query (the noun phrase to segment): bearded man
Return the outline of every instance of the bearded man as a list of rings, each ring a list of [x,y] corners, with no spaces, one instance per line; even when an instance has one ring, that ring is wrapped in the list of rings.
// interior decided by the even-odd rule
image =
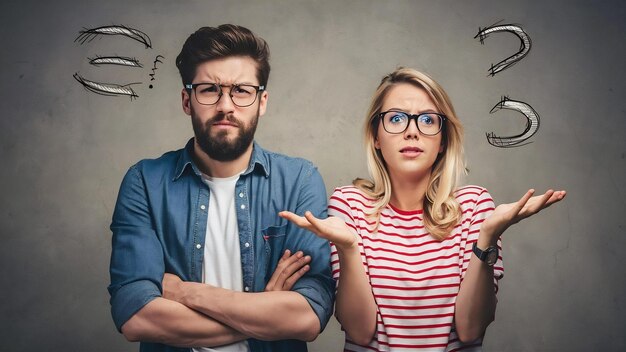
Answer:
[[[142,160],[130,168],[121,185],[111,227],[113,233],[109,291],[114,323],[128,340],[141,342],[141,351],[306,351],[306,341],[312,341],[322,331],[332,314],[335,286],[330,270],[330,248],[327,242],[279,217],[278,213],[284,209],[299,214],[310,209],[317,218],[326,218],[326,191],[321,177],[315,166],[308,161],[266,151],[253,140],[259,117],[265,114],[268,101],[269,50],[265,41],[244,27],[229,25],[200,28],[187,39],[176,61],[182,80],[182,109],[191,118],[194,136],[183,149],[166,153],[159,158]]]

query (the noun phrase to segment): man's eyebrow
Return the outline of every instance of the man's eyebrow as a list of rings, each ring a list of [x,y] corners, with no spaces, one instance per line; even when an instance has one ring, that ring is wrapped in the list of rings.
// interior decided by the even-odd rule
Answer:
[[[212,84],[224,86],[229,86],[238,85],[236,86],[245,85],[258,86],[260,85],[248,82],[237,82],[230,84],[225,84],[221,82],[214,82],[207,80],[202,80],[204,81],[200,81],[192,83],[193,84]]]
[[[229,84],[220,83],[220,84],[228,86],[235,85],[250,85],[254,86],[259,85],[251,82],[252,81],[239,81],[235,80],[235,81]]]

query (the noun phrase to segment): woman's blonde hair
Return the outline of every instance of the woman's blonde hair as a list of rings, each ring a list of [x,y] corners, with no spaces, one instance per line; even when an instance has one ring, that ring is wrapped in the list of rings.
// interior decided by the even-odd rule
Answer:
[[[462,216],[460,206],[453,195],[462,172],[465,172],[465,166],[463,148],[463,129],[447,94],[440,85],[427,75],[414,69],[406,68],[399,68],[383,78],[374,95],[366,118],[365,131],[365,139],[368,169],[373,180],[355,179],[353,184],[375,200],[373,209],[367,216],[376,216],[378,225],[380,210],[389,204],[391,196],[391,181],[387,167],[380,150],[375,148],[375,142],[380,121],[378,115],[381,111],[383,102],[389,91],[395,84],[406,83],[425,90],[439,111],[446,116],[442,131],[443,152],[438,156],[433,166],[423,205],[423,219],[425,227],[432,236],[440,240],[448,236],[452,229],[459,221]]]

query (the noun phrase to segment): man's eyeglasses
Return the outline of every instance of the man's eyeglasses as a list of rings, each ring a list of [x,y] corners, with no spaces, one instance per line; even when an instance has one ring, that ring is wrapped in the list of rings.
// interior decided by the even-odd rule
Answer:
[[[196,99],[199,104],[206,105],[215,105],[220,99],[224,92],[224,88],[229,87],[229,95],[233,103],[234,104],[239,107],[246,107],[252,105],[256,100],[259,92],[265,91],[265,86],[259,86],[244,84],[223,85],[215,83],[195,83],[193,84],[186,84],[185,88],[190,91],[193,90],[195,93]]]
[[[430,136],[438,134],[441,130],[446,117],[443,114],[427,112],[429,113],[413,114],[413,115],[402,111],[390,110],[378,114],[378,116],[382,122],[383,127],[385,131],[391,134],[399,134],[405,132],[408,127],[411,120],[415,119],[417,127],[420,133],[424,135]]]

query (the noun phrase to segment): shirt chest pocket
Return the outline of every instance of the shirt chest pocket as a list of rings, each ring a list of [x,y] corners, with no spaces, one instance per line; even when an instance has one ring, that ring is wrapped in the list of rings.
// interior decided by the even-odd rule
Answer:
[[[282,225],[275,225],[267,227],[261,230],[262,240],[263,240],[266,270],[266,273],[271,276],[271,274],[277,265],[278,261],[284,252],[287,238],[287,232],[288,224]]]

